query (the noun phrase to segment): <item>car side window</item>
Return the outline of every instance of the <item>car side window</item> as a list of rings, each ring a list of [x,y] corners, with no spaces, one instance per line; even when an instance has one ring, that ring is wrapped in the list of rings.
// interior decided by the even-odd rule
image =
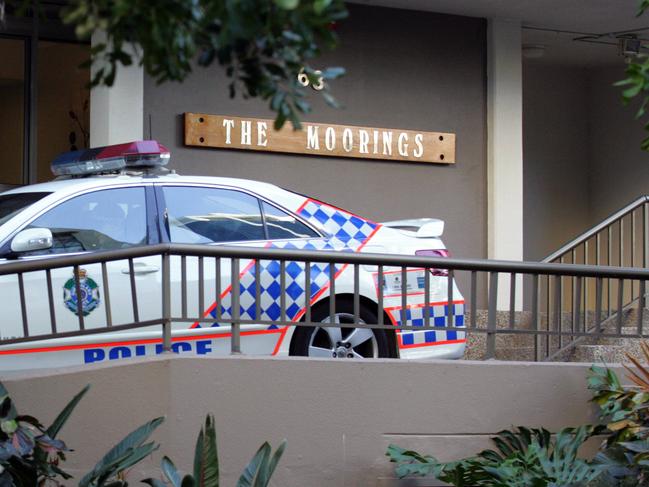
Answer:
[[[242,192],[224,189],[196,187],[165,186],[162,190],[166,204],[170,239],[172,243],[181,243],[204,244],[234,241],[261,240],[265,239],[262,217],[258,199]]]
[[[284,239],[297,238],[320,237],[317,233],[291,215],[263,201],[262,205],[269,239]]]
[[[145,189],[140,187],[102,190],[84,194],[70,199],[53,208],[33,221],[27,228],[49,228],[53,235],[53,247],[47,250],[31,252],[24,255],[39,255],[117,249],[146,244],[147,240]]]

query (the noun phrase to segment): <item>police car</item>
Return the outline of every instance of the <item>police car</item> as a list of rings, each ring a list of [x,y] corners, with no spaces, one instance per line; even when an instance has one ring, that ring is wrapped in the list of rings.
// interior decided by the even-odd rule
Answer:
[[[209,245],[240,245],[273,248],[449,256],[441,240],[443,221],[430,219],[376,223],[326,203],[262,182],[228,178],[181,176],[165,169],[170,151],[156,141],[142,141],[63,154],[51,163],[56,180],[0,193],[0,263],[133,247],[164,242]],[[423,325],[426,307],[433,326],[457,326],[457,330],[396,331],[348,328],[241,325],[241,347],[244,354],[346,357],[461,358],[465,349],[464,300],[453,282],[453,301],[448,303],[446,270],[431,271],[429,302],[424,301],[424,269],[408,269],[405,286],[401,271],[386,269],[379,283],[377,268],[360,267],[360,319],[367,323],[377,323],[378,286],[383,286],[385,322],[399,325],[404,315],[409,326]],[[161,257],[137,258],[131,267],[124,261],[85,265],[79,271],[79,288],[72,267],[51,271],[57,332],[77,331],[79,310],[84,314],[85,328],[106,327],[105,296],[110,295],[113,324],[133,322],[130,281],[135,278],[140,322],[161,316]],[[221,265],[219,286],[214,263],[202,262],[203,284],[199,286],[198,258],[187,257],[182,267],[180,257],[172,259],[172,315],[180,316],[182,282],[186,284],[188,315],[209,318],[198,323],[173,323],[173,352],[206,355],[230,353],[230,326],[216,318],[228,319],[231,309],[229,265]],[[39,368],[107,361],[161,353],[160,326],[133,330],[17,343],[0,347],[0,370]],[[311,289],[304,290],[304,264],[289,262],[286,266],[286,317],[295,323],[304,318],[307,298],[312,303],[312,322],[330,321],[329,297],[332,277],[336,296],[335,322],[343,324],[353,322],[353,268],[336,264],[333,277],[328,264],[310,264]],[[261,261],[259,270],[244,260],[240,269],[240,316],[244,319],[279,320],[280,311],[279,263]],[[27,314],[31,335],[50,333],[50,311],[44,272],[25,273],[22,284],[29,299]],[[0,320],[1,338],[23,337],[19,287],[15,276],[2,276],[0,282],[3,305]],[[408,313],[401,313],[403,289],[407,292]],[[256,316],[255,293],[258,286],[260,291],[260,316]]]

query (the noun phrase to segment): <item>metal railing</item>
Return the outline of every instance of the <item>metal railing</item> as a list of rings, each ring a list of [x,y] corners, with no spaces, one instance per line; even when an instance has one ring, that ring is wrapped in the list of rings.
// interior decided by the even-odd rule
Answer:
[[[553,263],[565,263],[591,265],[625,266],[647,268],[649,256],[649,196],[641,196],[602,221],[545,258],[542,262]],[[618,330],[625,319],[624,312],[635,305],[641,297],[645,299],[644,290],[633,284],[625,290],[620,283],[607,279],[601,283],[601,295],[603,310],[605,314],[604,326],[612,326]],[[565,302],[574,301],[576,292],[575,283],[562,282],[548,284],[545,296],[554,295],[562,310]],[[586,285],[581,298],[585,312],[593,312],[598,291],[595,287]],[[564,343],[556,350],[545,358],[551,360],[571,350],[584,341],[583,337]]]
[[[80,255],[0,264],[0,284],[17,287],[17,302],[10,305],[20,309],[21,325],[7,322],[8,302],[0,319],[0,345],[161,325],[164,350],[171,350],[172,323],[231,324],[231,353],[241,353],[241,325],[341,327],[333,319],[341,294],[352,297],[353,321],[343,326],[403,332],[413,331],[467,331],[470,337],[468,347],[469,357],[500,358],[514,345],[527,353],[516,358],[527,360],[543,360],[579,337],[648,337],[643,322],[648,270],[628,267],[454,259],[399,255],[268,249],[246,247],[178,245],[162,244],[151,246]],[[76,303],[76,313],[62,316],[55,301],[56,289],[54,276],[62,270],[72,270],[72,283],[77,296],[83,296],[83,278],[81,266],[95,265],[101,275],[103,308],[86,317],[81,298]],[[287,290],[294,281],[310,290],[316,281],[316,272],[331,277],[347,272],[345,281],[320,277],[320,284],[331,297],[328,302],[330,321],[313,321],[312,310],[318,296],[304,301],[301,313],[291,311]],[[149,304],[143,307],[142,286],[134,271],[142,258],[155,257],[160,265],[160,286],[154,290],[157,311],[152,314]],[[454,319],[455,306],[443,306],[442,320],[432,307],[424,306],[420,322],[408,318],[408,310],[434,300],[441,295],[450,303],[460,300],[453,285],[454,279],[467,283],[463,321]],[[274,263],[276,283],[279,293],[275,303],[279,308],[276,318],[264,317],[261,287],[264,264]],[[361,308],[369,304],[368,297],[361,296],[361,279],[367,279],[367,272],[375,277],[377,295],[370,302],[377,319],[375,324],[361,321]],[[623,329],[621,317],[627,301],[624,297],[628,289],[636,289],[634,330]],[[501,312],[497,310],[499,280],[509,280],[509,311]],[[614,310],[607,309],[604,298],[606,280],[616,282],[617,295]],[[387,273],[399,274],[401,289],[398,295],[387,293],[383,285]],[[109,268],[118,261],[128,279],[116,289]],[[253,289],[254,301],[245,314],[241,300],[242,284],[246,278],[245,285]],[[531,301],[531,311],[516,311],[516,304],[523,296]],[[421,271],[416,290],[409,283],[408,272]],[[227,312],[222,306],[225,286],[231,288]],[[618,318],[613,329],[605,327],[611,310]],[[36,306],[39,313],[49,314],[49,325],[40,314],[36,326],[33,319]],[[479,310],[478,297],[487,296],[487,310]],[[26,284],[27,277],[42,286],[35,291]],[[564,286],[569,284],[572,300],[565,300]],[[593,294],[592,307],[585,304],[591,290]],[[208,313],[211,301],[219,304]],[[303,273],[293,273],[296,263]],[[123,293],[119,303],[116,298],[117,291]]]

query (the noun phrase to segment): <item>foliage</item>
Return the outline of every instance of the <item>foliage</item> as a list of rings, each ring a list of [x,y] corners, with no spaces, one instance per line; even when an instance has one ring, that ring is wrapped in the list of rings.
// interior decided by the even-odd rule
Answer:
[[[68,450],[64,442],[56,438],[59,432],[78,403],[88,390],[88,386],[81,390],[66,406],[59,414],[50,427],[46,428],[34,417],[26,415],[19,415],[12,400],[4,387],[0,382],[0,486],[30,486],[41,485],[59,476],[65,479],[72,478],[58,466],[59,462],[65,460],[65,454]]]
[[[71,400],[47,429],[31,416],[19,415],[4,386],[0,382],[0,487],[28,487],[50,485],[59,485],[58,478],[71,479],[70,475],[59,468],[58,463],[65,460],[64,452],[69,450],[62,441],[55,439],[77,405],[88,390],[88,385]],[[128,487],[126,471],[160,448],[155,442],[146,442],[151,434],[165,419],[159,417],[135,429],[104,455],[90,471],[79,482],[78,487]],[[215,429],[213,415],[208,415],[198,436],[195,451],[193,475],[187,474],[182,478],[172,461],[166,455],[161,462],[162,471],[172,487],[219,487],[219,467]],[[274,453],[267,441],[262,445],[242,473],[236,487],[267,487],[286,446],[285,439]],[[141,481],[155,487],[162,487],[166,485],[163,481],[149,478]]]
[[[212,416],[208,415],[197,439],[193,469],[193,474],[187,474],[182,478],[173,462],[166,456],[162,459],[161,468],[168,482],[174,487],[219,487],[219,465],[214,420]],[[266,442],[261,446],[253,458],[248,464],[238,480],[237,487],[266,487],[282,455],[286,445],[285,439],[272,455],[270,445]],[[150,478],[142,481],[154,487],[165,487],[166,483],[157,479]]]
[[[164,418],[159,417],[141,426],[132,432],[111,449],[79,483],[79,487],[127,487],[128,484],[123,475],[126,470],[139,462],[156,450],[160,446],[152,442],[144,443],[153,431],[163,422]]]
[[[203,0],[143,2],[134,0],[72,0],[62,13],[64,22],[73,25],[79,38],[88,39],[94,32],[103,31],[106,35],[105,42],[95,44],[91,54],[95,67],[92,84],[112,85],[119,65],[128,66],[138,61],[149,74],[159,82],[184,80],[192,71],[195,64],[205,67],[216,61],[225,68],[227,76],[231,79],[229,86],[231,97],[240,91],[244,97],[258,97],[269,102],[271,110],[276,112],[276,127],[280,127],[289,119],[295,128],[300,128],[299,113],[308,113],[311,108],[305,97],[305,87],[296,80],[303,68],[311,83],[318,84],[319,75],[308,63],[320,54],[323,47],[334,48],[338,39],[331,25],[347,16],[344,0]],[[345,71],[341,68],[322,69],[322,79],[329,80],[338,77]],[[327,103],[335,106],[335,101],[328,92],[325,84],[322,94]]]
[[[594,461],[606,467],[605,475],[609,485],[649,485],[649,370],[633,357],[626,355],[635,366],[636,371],[625,365],[627,376],[637,386],[633,387],[623,387],[613,371],[599,367],[592,367],[588,386],[594,393],[593,401],[600,407],[600,421],[605,424],[609,433]],[[649,363],[649,345],[641,343],[644,359]]]
[[[635,97],[640,97],[640,105],[636,113],[636,119],[643,119],[647,113],[647,107],[649,103],[649,55],[640,52],[628,65],[626,69],[626,78],[616,83],[616,86],[624,87],[622,97],[625,104],[629,104]],[[649,0],[640,0],[639,7],[638,16],[642,16],[649,7]],[[646,151],[649,151],[649,136],[642,141],[641,148]],[[649,132],[649,121],[644,126],[645,130]]]
[[[431,456],[423,456],[415,452],[405,450],[395,445],[389,445],[387,454],[392,462],[397,462],[396,473],[399,479],[409,475],[432,475],[438,479],[456,486],[517,487],[567,486],[581,486],[593,480],[602,473],[603,468],[578,457],[578,448],[589,438],[600,431],[598,427],[582,426],[575,429],[567,428],[560,431],[554,437],[545,429],[530,429],[522,427],[499,432],[492,440],[497,450],[486,450],[473,457],[446,463],[440,462]]]

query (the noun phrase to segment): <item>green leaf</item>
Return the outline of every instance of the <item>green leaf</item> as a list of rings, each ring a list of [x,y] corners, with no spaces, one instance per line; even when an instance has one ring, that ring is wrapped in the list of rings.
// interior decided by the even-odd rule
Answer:
[[[346,70],[342,67],[328,67],[322,71],[322,77],[325,79],[335,79],[342,76],[346,73]]]
[[[8,392],[0,381],[0,419],[15,419],[17,415],[17,412],[13,403],[13,402],[9,396]]]
[[[194,481],[200,486],[218,487],[219,481],[219,464],[213,415],[206,415],[205,424],[198,435],[195,452],[194,467]]]
[[[649,7],[649,0],[641,0],[640,2],[639,9],[637,13],[637,15],[638,17],[642,15]]]
[[[173,487],[181,487],[181,477],[172,461],[166,456],[164,456],[161,462],[161,468],[163,473],[170,482],[172,483]]]
[[[340,105],[334,97],[328,93],[324,91],[322,92],[321,92],[324,99],[327,104],[328,105],[334,108],[340,108]]]
[[[267,442],[264,442],[257,451],[256,453],[244,469],[236,485],[238,487],[253,487],[253,482],[262,463],[267,462],[270,455],[271,447]]]
[[[255,487],[266,487],[268,484],[286,447],[287,442],[285,438],[281,443],[268,462],[264,464],[264,468],[260,468],[256,481]]]
[[[292,10],[297,8],[300,0],[274,0],[275,4],[279,7],[286,10]]]
[[[331,5],[331,0],[315,0],[314,3],[314,10],[318,15],[322,13],[325,9]]]
[[[147,455],[142,456],[143,452],[148,450],[148,454],[157,447],[152,443],[145,445],[142,449],[138,449],[156,428],[164,421],[164,417],[159,417],[143,425],[136,429],[124,438],[107,453],[102,458],[89,473],[85,475],[79,483],[79,487],[89,487],[94,479],[99,478],[107,473],[111,473],[119,470],[120,464],[131,466],[130,461],[132,457],[142,459]]]
[[[90,385],[88,384],[78,393],[71,400],[58,415],[49,428],[47,428],[46,432],[51,438],[55,438],[68,419],[71,414],[85,394],[89,391]]]
[[[308,113],[311,111],[311,107],[309,103],[308,102],[304,100],[296,99],[294,102],[299,111],[303,113]]]
[[[275,111],[279,111],[281,105],[284,101],[286,97],[286,93],[282,91],[277,91],[279,92],[276,92],[271,101],[270,105],[272,110]]]
[[[18,428],[18,423],[17,421],[12,419],[13,420],[8,420],[0,422],[0,430],[4,433],[8,435],[10,435],[14,433]]]
[[[278,111],[276,118],[274,122],[274,129],[276,130],[280,130],[283,126],[286,121],[286,116],[283,111]],[[284,102],[281,103],[284,104]]]
[[[627,99],[628,99],[632,98],[638,95],[643,88],[643,84],[637,84],[623,91],[622,96]]]

